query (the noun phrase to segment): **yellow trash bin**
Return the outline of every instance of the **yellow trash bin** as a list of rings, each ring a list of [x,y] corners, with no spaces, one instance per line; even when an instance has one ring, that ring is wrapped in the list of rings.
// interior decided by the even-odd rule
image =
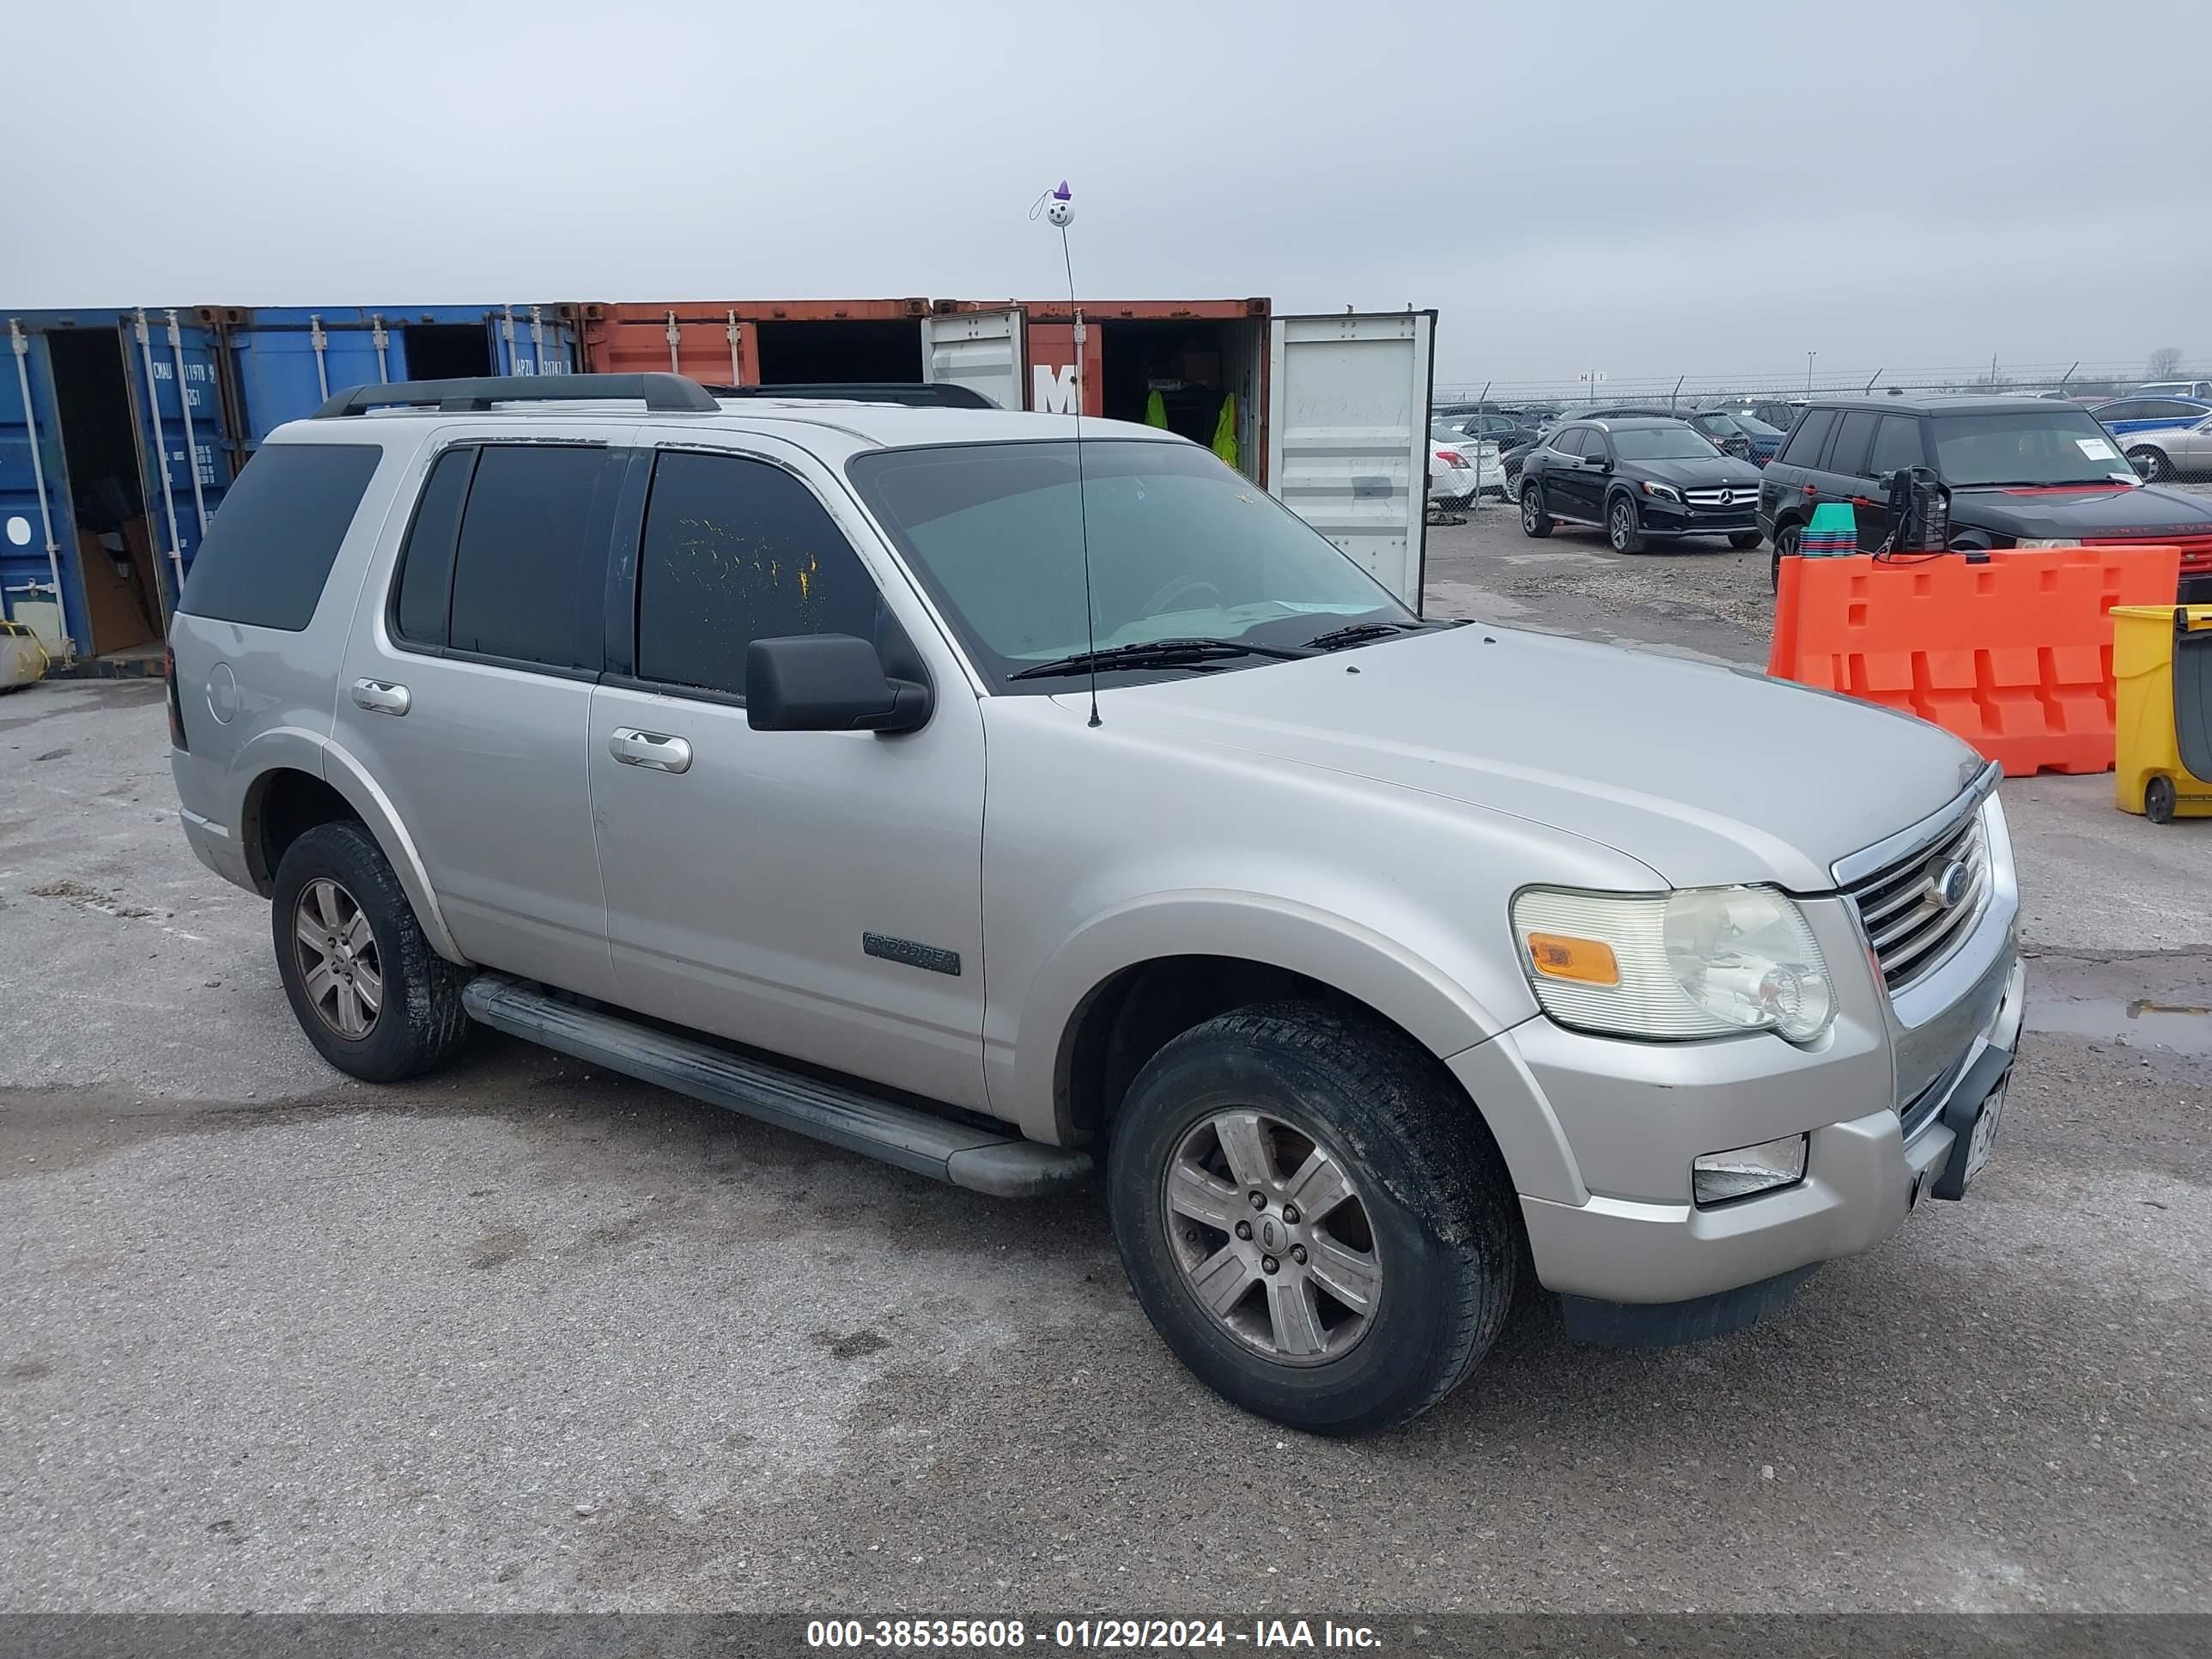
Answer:
[[[2177,817],[2212,817],[2212,606],[2117,606],[2112,609],[2116,690],[2116,805],[2163,824]]]

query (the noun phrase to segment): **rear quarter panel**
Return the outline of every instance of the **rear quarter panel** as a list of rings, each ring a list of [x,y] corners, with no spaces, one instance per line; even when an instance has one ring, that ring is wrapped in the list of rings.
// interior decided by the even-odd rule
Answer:
[[[257,780],[283,767],[325,776],[324,752],[333,726],[337,676],[371,554],[398,500],[408,457],[416,447],[412,433],[364,422],[334,431],[303,423],[278,430],[270,441],[361,442],[385,451],[343,541],[308,625],[299,631],[237,623],[179,611],[172,629],[175,683],[190,750],[173,750],[173,770],[182,809],[199,822],[200,833],[228,843],[249,881],[257,875],[246,842],[248,798]]]

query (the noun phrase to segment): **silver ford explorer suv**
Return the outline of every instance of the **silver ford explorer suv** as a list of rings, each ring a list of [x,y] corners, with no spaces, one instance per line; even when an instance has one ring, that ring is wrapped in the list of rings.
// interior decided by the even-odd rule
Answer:
[[[1815,1265],[1883,1240],[1924,1197],[1959,1199],[1990,1152],[2021,1013],[2015,873],[1994,769],[1936,726],[1737,671],[1415,615],[1302,520],[1192,443],[1145,428],[963,408],[715,397],[687,379],[650,375],[410,384],[358,390],[274,434],[241,474],[196,562],[173,633],[173,768],[191,845],[212,871],[270,899],[277,970],[303,1032],[340,1071],[395,1081],[453,1059],[472,1021],[963,1187],[1012,1197],[1101,1176],[1127,1273],[1161,1336],[1215,1390],[1283,1424],[1346,1434],[1407,1419],[1465,1378],[1533,1276],[1585,1340],[1647,1345],[1731,1331],[1780,1306]]]

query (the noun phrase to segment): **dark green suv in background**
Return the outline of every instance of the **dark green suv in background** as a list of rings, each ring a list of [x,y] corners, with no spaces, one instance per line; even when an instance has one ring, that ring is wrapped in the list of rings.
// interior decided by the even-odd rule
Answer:
[[[1890,534],[1889,478],[1901,468],[1929,468],[1948,493],[1948,547],[1972,550],[2138,543],[2177,544],[2182,549],[2182,601],[2212,602],[2212,500],[2142,481],[2112,434],[2085,410],[2054,401],[2008,397],[1929,395],[1840,397],[1809,402],[1762,477],[1757,518],[1774,549],[1774,567],[1796,553],[1801,533],[1819,505],[1843,501],[1855,507],[1861,552],[1878,551]]]

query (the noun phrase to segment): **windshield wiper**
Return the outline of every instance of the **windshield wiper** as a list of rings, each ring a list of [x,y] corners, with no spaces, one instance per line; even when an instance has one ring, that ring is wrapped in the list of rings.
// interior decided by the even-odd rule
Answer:
[[[1015,680],[1120,669],[1183,665],[1244,655],[1287,659],[1304,658],[1310,653],[1304,648],[1269,646],[1231,640],[1192,637],[1139,642],[1065,656],[1016,671],[1007,678]]]
[[[1425,628],[1425,623],[1392,623],[1370,621],[1352,623],[1316,635],[1305,642],[1307,648],[1326,652],[1389,636],[1405,631],[1419,631]]]

